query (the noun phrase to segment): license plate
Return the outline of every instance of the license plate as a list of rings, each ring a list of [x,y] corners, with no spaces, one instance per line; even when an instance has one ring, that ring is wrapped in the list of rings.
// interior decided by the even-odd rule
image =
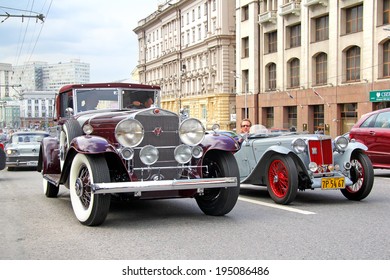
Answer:
[[[345,187],[345,181],[343,177],[339,178],[322,178],[321,187],[321,189],[344,189]]]
[[[37,166],[38,162],[36,161],[28,161],[27,164],[27,166]]]

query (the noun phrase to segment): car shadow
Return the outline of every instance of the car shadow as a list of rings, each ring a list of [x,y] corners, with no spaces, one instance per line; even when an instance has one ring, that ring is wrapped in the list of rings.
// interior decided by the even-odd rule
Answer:
[[[344,197],[340,190],[335,190],[325,191],[318,189],[310,190],[300,191],[299,190],[294,201],[287,205],[293,207],[297,206],[320,205],[333,205],[349,203],[360,203],[356,201],[351,201]],[[240,194],[250,198],[259,199],[263,202],[270,203],[275,203],[272,199],[268,193],[267,188],[263,186],[251,186],[247,186],[241,187]]]

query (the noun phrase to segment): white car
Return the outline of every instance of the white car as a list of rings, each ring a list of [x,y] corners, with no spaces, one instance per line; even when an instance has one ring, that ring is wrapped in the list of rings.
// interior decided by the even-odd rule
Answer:
[[[44,131],[29,131],[27,132],[16,132],[12,135],[7,143],[5,148],[6,158],[6,164],[8,171],[12,171],[17,168],[28,167],[36,167],[38,163],[39,151],[41,142],[43,138],[49,136],[49,133]]]

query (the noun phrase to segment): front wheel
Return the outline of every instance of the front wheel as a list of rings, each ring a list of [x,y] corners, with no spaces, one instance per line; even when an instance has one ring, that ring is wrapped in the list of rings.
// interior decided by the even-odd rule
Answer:
[[[374,173],[371,161],[370,160],[367,155],[362,152],[356,152],[351,157],[351,163],[352,167],[350,170],[350,178],[354,185],[348,186],[344,189],[340,189],[342,193],[347,199],[357,201],[361,200],[368,196],[372,189],[374,180]]]
[[[43,178],[43,191],[46,196],[46,197],[53,198],[57,197],[59,191],[59,187],[58,187],[51,183],[47,180]]]
[[[281,204],[288,204],[292,202],[295,198],[297,193],[298,185],[298,175],[296,170],[296,166],[292,158],[286,155],[276,154],[271,157],[269,162],[266,168],[267,176],[267,186],[268,192],[271,197],[276,203]]]
[[[69,179],[71,203],[72,203],[73,210],[77,218],[82,224],[90,226],[96,226],[103,223],[108,213],[110,205],[110,194],[94,194],[90,186],[94,183],[110,182],[110,177],[107,163],[104,157],[100,156],[92,156],[81,154],[77,154],[72,163]]]
[[[203,164],[208,166],[207,170],[203,170],[203,178],[237,177],[237,185],[236,187],[205,189],[203,195],[197,195],[196,200],[199,207],[206,215],[219,216],[227,214],[234,208],[238,198],[240,189],[239,184],[239,171],[238,166],[233,154],[226,152],[220,153],[212,153],[204,158]]]

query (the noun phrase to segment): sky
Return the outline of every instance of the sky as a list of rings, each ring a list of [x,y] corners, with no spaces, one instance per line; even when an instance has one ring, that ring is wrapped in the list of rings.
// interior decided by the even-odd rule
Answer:
[[[138,63],[138,39],[133,30],[137,27],[138,21],[145,18],[157,10],[157,6],[166,0],[16,0],[0,0],[0,63],[9,63],[13,65],[22,65],[27,62],[42,61],[52,64],[69,61],[76,59],[90,64],[90,82],[110,82],[128,79]],[[32,15],[34,18],[4,17],[7,13],[11,15]],[[42,13],[45,17],[43,22],[34,16]]]

